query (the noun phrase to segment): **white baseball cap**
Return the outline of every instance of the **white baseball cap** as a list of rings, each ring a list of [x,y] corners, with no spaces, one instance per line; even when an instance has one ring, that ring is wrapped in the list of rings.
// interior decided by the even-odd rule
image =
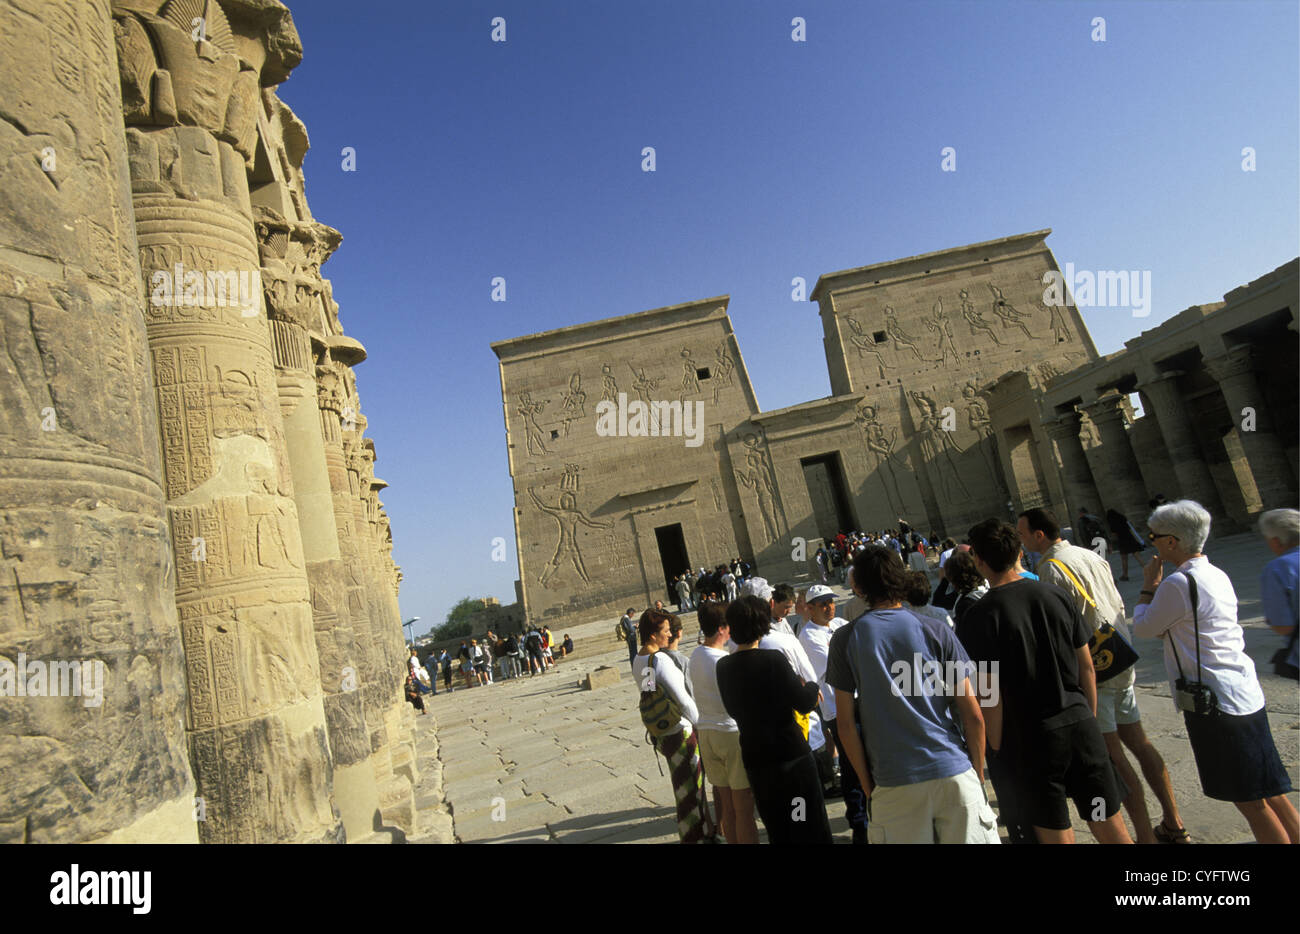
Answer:
[[[831,588],[822,584],[814,584],[806,593],[805,601],[809,603],[815,602],[829,597],[833,599],[836,596]]]

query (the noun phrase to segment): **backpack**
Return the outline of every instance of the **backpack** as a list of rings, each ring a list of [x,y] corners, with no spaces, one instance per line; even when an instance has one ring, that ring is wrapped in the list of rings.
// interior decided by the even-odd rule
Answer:
[[[535,631],[531,631],[526,638],[526,645],[529,650],[535,650],[540,651],[541,645],[541,636]]]
[[[658,653],[654,653],[650,658],[649,662],[652,675],[643,679],[639,705],[641,717],[652,743],[656,740],[679,730],[682,714],[680,707],[653,675],[657,670]]]

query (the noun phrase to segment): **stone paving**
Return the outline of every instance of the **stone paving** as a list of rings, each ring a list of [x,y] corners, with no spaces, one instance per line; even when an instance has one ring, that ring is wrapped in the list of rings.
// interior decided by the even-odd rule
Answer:
[[[658,766],[663,760],[646,744],[625,649],[614,640],[614,620],[568,627],[578,651],[548,673],[427,698],[428,715],[416,717],[421,780],[416,790],[421,829],[410,842],[454,842],[673,843],[676,839],[671,782]],[[1181,717],[1171,705],[1159,644],[1139,639],[1138,693],[1146,731],[1167,762],[1184,822],[1197,842],[1233,843],[1253,840],[1245,822],[1232,805],[1203,797]],[[1247,648],[1260,674],[1274,738],[1294,783],[1300,786],[1300,704],[1296,684],[1271,674],[1269,659],[1282,640],[1262,623],[1258,597],[1259,571],[1271,556],[1258,535],[1241,535],[1211,542],[1206,554],[1232,577],[1237,589]],[[580,686],[588,672],[604,664],[618,669],[620,682],[590,692]],[[827,803],[837,843],[850,839],[842,801],[836,798]],[[1132,580],[1118,584],[1131,611],[1141,586],[1140,572],[1132,569]],[[694,647],[695,615],[688,612],[683,647],[688,653]],[[1074,821],[1079,842],[1093,841],[1085,823]],[[1148,807],[1158,820],[1158,806],[1147,788]],[[839,614],[854,613],[854,605],[844,604]]]

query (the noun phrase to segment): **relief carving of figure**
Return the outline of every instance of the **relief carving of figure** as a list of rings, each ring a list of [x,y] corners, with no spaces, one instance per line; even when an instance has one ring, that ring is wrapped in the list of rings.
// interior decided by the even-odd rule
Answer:
[[[689,349],[683,349],[680,354],[683,359],[683,377],[678,400],[685,403],[687,396],[694,396],[700,392],[699,378],[694,360]]]
[[[897,431],[892,429],[887,437],[879,421],[877,410],[874,406],[864,403],[857,410],[854,420],[862,429],[868,450],[874,457],[876,473],[880,478],[891,513],[901,515],[905,512],[903,499],[895,470],[906,471],[906,466],[900,462],[894,451]]]
[[[919,360],[928,362],[917,346],[915,340],[903,331],[898,321],[895,309],[889,305],[885,306],[886,325],[885,329],[887,334],[897,345],[909,348]]]
[[[746,462],[747,470],[734,472],[737,478],[746,488],[754,490],[757,496],[761,515],[768,544],[776,540],[779,534],[777,522],[775,480],[769,457],[760,439],[756,434],[751,433],[746,435],[743,441],[746,448]]]
[[[969,498],[970,494],[962,481],[956,465],[952,458],[952,450],[961,452],[962,448],[956,444],[951,432],[943,430],[938,408],[933,399],[917,391],[909,391],[908,395],[919,410],[918,429],[923,460],[928,464],[934,465],[945,498],[950,502],[957,501],[958,497],[954,490],[960,491],[960,497]]]
[[[975,337],[978,331],[983,331],[992,339],[995,344],[1002,345],[990,324],[984,320],[982,314],[970,300],[969,292],[965,289],[960,289],[959,294],[962,317],[966,320],[970,327],[970,334]]]
[[[650,394],[657,391],[661,378],[647,378],[644,368],[639,370],[632,368],[635,378],[633,385],[641,402],[645,405],[650,413],[653,431],[658,433],[659,419],[658,408],[651,408],[650,404],[652,400]]]
[[[939,341],[938,348],[940,355],[938,362],[946,365],[950,353],[955,363],[959,358],[953,338],[950,321],[942,305],[942,300],[938,299],[934,304],[932,317],[924,319],[929,332],[939,332]]]
[[[577,541],[577,527],[579,523],[594,529],[602,530],[612,528],[613,522],[595,522],[576,507],[576,496],[570,492],[562,492],[557,506],[546,505],[537,495],[534,487],[529,487],[529,495],[538,509],[555,519],[559,527],[559,537],[555,553],[538,578],[540,584],[547,586],[559,568],[561,561],[569,559],[584,583],[590,584],[590,579],[585,568],[580,548]]]
[[[979,439],[977,443],[983,455],[991,477],[1001,487],[1001,479],[997,470],[997,446],[986,401],[978,392],[973,383],[967,383],[961,391],[965,400],[969,427],[976,432]]]
[[[1014,326],[1020,328],[1027,338],[1035,339],[1023,322],[1027,319],[1032,320],[1030,315],[1019,312],[1014,305],[1005,299],[1001,289],[991,283],[987,284],[993,295],[994,300],[993,311],[1001,319],[1004,329]]]
[[[580,388],[580,375],[577,371],[571,375],[569,382],[569,390],[562,398],[562,407],[565,413],[563,421],[565,437],[569,434],[570,423],[585,416],[585,405],[586,393]]]
[[[846,315],[845,319],[852,333],[850,342],[858,350],[859,360],[863,356],[868,354],[875,358],[882,377],[885,369],[889,367],[877,348],[878,344],[871,335],[865,333],[856,319],[852,316]]]
[[[516,412],[525,419],[525,429],[527,445],[527,450],[530,455],[543,454],[549,454],[544,442],[545,435],[535,418],[544,410],[547,401],[533,402],[530,391],[521,391],[518,396],[519,405]]]
[[[715,358],[717,362],[717,372],[713,375],[714,389],[714,404],[719,403],[719,396],[721,388],[726,388],[732,386],[732,375],[735,365],[734,361],[730,355],[725,340],[715,350]]]
[[[601,401],[605,401],[613,403],[617,403],[618,387],[610,366],[606,364],[601,367],[602,375],[602,392]]]

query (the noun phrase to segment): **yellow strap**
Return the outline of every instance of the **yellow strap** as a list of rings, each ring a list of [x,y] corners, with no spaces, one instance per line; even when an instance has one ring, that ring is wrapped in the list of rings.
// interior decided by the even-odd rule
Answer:
[[[1089,606],[1097,610],[1097,606],[1086,590],[1065,564],[1058,560],[1049,558],[1048,562],[1059,567],[1072,583],[1080,592]]]

